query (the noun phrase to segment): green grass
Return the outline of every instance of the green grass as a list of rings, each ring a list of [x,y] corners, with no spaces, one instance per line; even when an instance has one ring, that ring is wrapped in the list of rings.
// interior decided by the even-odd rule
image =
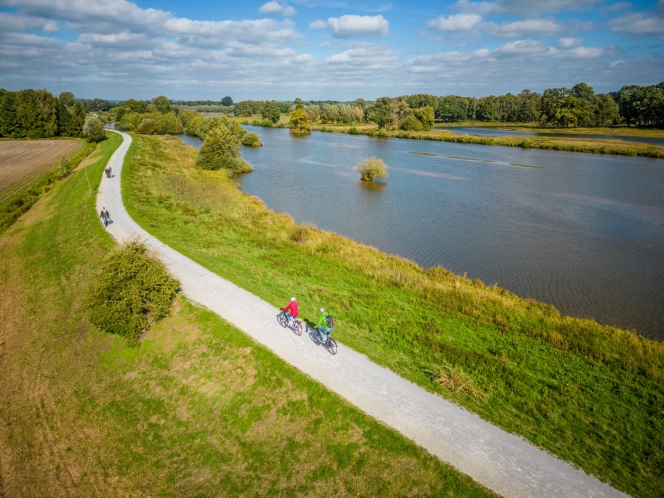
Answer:
[[[83,305],[84,292],[114,244],[97,218],[95,199],[104,166],[120,139],[111,138],[101,144],[97,162],[87,166],[94,192],[90,194],[83,170],[57,185],[0,238],[0,452],[2,467],[0,496],[40,497],[45,496],[454,496],[484,497],[492,494],[396,433],[370,418],[278,358],[215,315],[178,297],[172,315],[149,330],[138,347],[129,347],[122,337],[102,333],[87,321]]]
[[[536,132],[541,132],[561,134],[589,134],[623,136],[632,136],[656,138],[664,138],[664,129],[630,127],[623,125],[588,127],[565,128],[549,127],[543,127],[537,122],[520,123],[494,122],[474,121],[468,120],[459,122],[437,122],[435,126],[443,126],[452,128],[459,127],[472,127],[494,129],[519,129]]]
[[[9,197],[0,203],[0,234],[12,225],[21,215],[29,210],[35,203],[42,196],[55,186],[58,182],[62,180],[58,172],[58,163],[56,165],[35,179],[26,186],[16,191]],[[97,144],[93,143],[85,142],[81,148],[69,157],[72,169],[76,168],[91,152],[95,150]]]
[[[425,270],[405,259],[389,256],[331,233],[296,225],[288,216],[272,213],[260,200],[241,194],[222,172],[204,172],[194,168],[195,151],[176,139],[167,141],[136,136],[128,154],[123,175],[124,202],[133,218],[158,238],[213,271],[279,307],[292,295],[298,296],[302,317],[311,321],[322,304],[335,315],[337,339],[410,380],[464,406],[497,425],[522,436],[634,496],[661,496],[664,488],[664,345],[622,330],[560,315],[553,307],[530,300],[523,300],[504,290],[460,277],[440,268]]]

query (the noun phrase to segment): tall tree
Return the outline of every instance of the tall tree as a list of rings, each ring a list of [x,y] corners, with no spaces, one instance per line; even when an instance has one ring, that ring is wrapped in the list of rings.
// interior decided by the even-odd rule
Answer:
[[[162,95],[163,96],[154,97],[152,100],[152,106],[158,110],[161,114],[165,114],[173,111],[172,102],[167,97]]]
[[[44,126],[44,136],[48,138],[56,136],[58,133],[57,116],[57,100],[51,93],[44,89],[35,90],[35,97],[39,105],[42,114]]]
[[[72,110],[71,113],[72,118],[70,124],[71,126],[68,132],[69,135],[73,137],[78,137],[82,136],[83,128],[85,122],[86,116],[86,112],[83,103],[80,101],[76,101]]]
[[[6,92],[0,102],[0,136],[14,138],[20,138],[25,136],[22,129],[20,122],[17,115],[17,105],[15,95],[13,92]]]
[[[281,114],[281,110],[277,103],[273,101],[269,101],[264,103],[261,109],[261,113],[264,119],[270,120],[272,123],[276,123],[279,121]]]
[[[22,135],[28,138],[42,138],[46,137],[43,116],[38,102],[35,95],[35,91],[31,89],[25,89],[16,93],[16,114],[22,130]]]
[[[222,98],[221,103],[221,104],[225,106],[229,106],[233,105],[233,100],[230,96],[226,96]]]

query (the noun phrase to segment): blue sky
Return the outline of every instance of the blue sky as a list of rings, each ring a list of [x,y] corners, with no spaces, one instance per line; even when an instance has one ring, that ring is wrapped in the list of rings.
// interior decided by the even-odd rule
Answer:
[[[0,86],[9,89],[46,88],[55,93],[70,90],[80,97],[118,99],[149,98],[163,93],[173,99],[219,99],[228,94],[236,101],[250,99],[354,100],[418,93],[478,96],[573,85],[583,80],[600,92],[616,90],[626,84],[653,84],[664,80],[664,0],[626,2],[613,0],[532,0],[384,1],[347,2],[340,0],[257,1],[231,2],[212,1],[100,0],[0,0]]]

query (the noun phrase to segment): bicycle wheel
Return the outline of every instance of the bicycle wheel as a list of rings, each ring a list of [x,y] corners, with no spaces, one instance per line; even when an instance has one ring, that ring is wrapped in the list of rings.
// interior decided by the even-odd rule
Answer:
[[[277,320],[280,325],[285,328],[288,326],[288,320],[285,314],[282,313],[277,316]]]
[[[320,343],[320,340],[318,336],[318,332],[315,328],[311,328],[309,331],[309,336],[312,341],[313,342],[317,345],[321,344]]]
[[[296,335],[301,336],[302,332],[302,322],[298,320],[294,320],[293,327],[293,331]]]
[[[338,349],[337,344],[335,340],[331,338],[328,338],[328,340],[325,346],[328,352],[333,355],[336,355]]]

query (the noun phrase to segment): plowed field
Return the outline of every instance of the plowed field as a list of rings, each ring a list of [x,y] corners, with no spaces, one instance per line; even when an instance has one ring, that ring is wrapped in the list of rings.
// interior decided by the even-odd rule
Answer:
[[[82,140],[22,140],[18,141],[0,141],[0,198],[5,198],[8,194],[26,184],[56,164],[62,156],[68,156],[72,154],[82,146]]]

